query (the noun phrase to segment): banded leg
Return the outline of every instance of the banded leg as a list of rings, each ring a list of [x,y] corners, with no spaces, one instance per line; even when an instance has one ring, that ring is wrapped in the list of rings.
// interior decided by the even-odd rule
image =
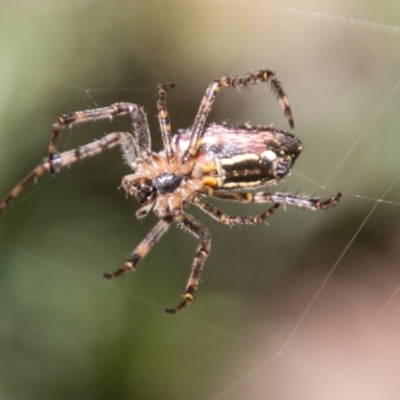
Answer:
[[[125,142],[130,143],[128,142],[134,138],[128,133],[122,132],[117,132],[115,133],[111,133],[100,139],[66,152],[56,155],[53,160],[53,168],[57,172],[63,168],[67,167],[76,162],[85,158],[97,155],[105,150],[110,149]],[[26,186],[40,177],[47,171],[50,171],[50,164],[46,159],[34,169],[23,179],[16,185],[0,205],[0,214],[4,211],[10,202],[15,198],[24,190]],[[125,148],[130,144],[124,144]]]
[[[75,112],[69,114],[65,114],[59,117],[54,125],[53,124],[52,136],[49,146],[49,165],[50,173],[54,176],[54,159],[56,150],[56,146],[60,131],[66,126],[70,126],[75,124],[102,119],[110,119],[116,116],[130,115],[133,121],[134,135],[140,151],[144,153],[144,155],[150,152],[151,141],[146,114],[140,106],[130,103],[116,103],[111,106]]]
[[[222,87],[238,87],[256,84],[263,82],[270,82],[272,89],[277,96],[280,104],[284,111],[284,113],[289,122],[291,128],[294,128],[294,122],[289,103],[279,82],[272,71],[264,69],[257,72],[237,77],[233,76],[226,76],[212,82],[207,89],[201,103],[192,128],[190,140],[188,148],[182,158],[183,163],[188,163],[196,157],[198,147],[198,143],[203,133],[206,120],[218,93]]]
[[[169,314],[176,314],[194,300],[194,295],[198,286],[200,275],[211,248],[211,235],[207,228],[188,214],[183,214],[181,224],[186,230],[200,240],[200,241],[193,264],[191,272],[182,301],[174,308],[164,310]]]
[[[285,205],[290,205],[315,211],[326,209],[334,206],[339,203],[343,195],[339,192],[333,197],[326,199],[322,199],[317,197],[301,196],[283,193],[258,192],[254,193],[231,193],[219,191],[216,191],[211,194],[212,196],[220,199],[245,203],[277,203]]]
[[[274,213],[278,208],[280,204],[275,204],[265,212],[259,215],[249,216],[231,216],[225,214],[213,205],[207,202],[203,199],[197,196],[194,200],[194,204],[196,205],[214,219],[219,222],[229,225],[257,225],[262,223]]]
[[[171,146],[171,126],[166,102],[167,94],[171,89],[175,88],[176,84],[174,83],[170,83],[166,84],[160,84],[158,87],[158,102],[157,100],[158,118],[163,141],[165,151],[168,162],[171,163],[174,157],[174,153]]]
[[[130,271],[134,271],[136,266],[140,260],[144,258],[154,245],[169,228],[174,221],[174,218],[170,216],[161,219],[135,249],[129,256],[127,260],[122,267],[115,271],[111,273],[103,273],[103,277],[108,280],[116,278]]]

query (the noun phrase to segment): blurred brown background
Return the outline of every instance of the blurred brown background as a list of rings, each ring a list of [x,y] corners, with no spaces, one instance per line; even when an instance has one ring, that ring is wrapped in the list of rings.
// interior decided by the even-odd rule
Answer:
[[[118,189],[122,176],[129,172],[118,149],[65,170],[56,179],[44,178],[18,198],[0,219],[0,399],[160,399],[389,400],[399,398],[400,286],[400,194],[398,149],[400,144],[399,83],[400,7],[399,2],[347,1],[174,1],[70,1],[16,1],[0,5],[0,196],[5,196],[13,185],[45,157],[50,136],[50,126],[60,114],[125,100],[145,106],[152,130],[154,149],[162,148],[156,117],[156,89],[159,82],[174,80],[179,84],[168,100],[173,130],[190,126],[208,81],[227,74],[239,74],[265,67],[277,72],[291,103],[296,125],[294,133],[302,139],[305,148],[291,176],[275,189],[329,197],[339,190],[345,194],[342,203],[330,212],[314,213],[289,207],[276,213],[267,226],[236,228],[221,226],[195,210],[190,209],[213,233],[212,250],[195,303],[176,318],[163,314],[163,306],[175,306],[184,287],[196,246],[192,237],[174,227],[139,266],[137,272],[110,283],[101,279],[101,272],[114,270],[157,221],[153,215],[142,221],[135,220],[136,202]],[[270,124],[288,130],[285,118],[266,84],[240,91],[225,89],[217,99],[210,120]],[[84,125],[62,133],[59,149],[69,149],[102,136],[107,131],[127,129],[127,120]],[[230,213],[251,214],[266,208],[217,204]]]

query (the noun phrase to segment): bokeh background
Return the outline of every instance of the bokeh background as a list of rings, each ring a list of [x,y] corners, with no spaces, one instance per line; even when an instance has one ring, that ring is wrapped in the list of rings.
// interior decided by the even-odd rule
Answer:
[[[45,177],[24,192],[0,218],[0,398],[9,400],[48,399],[271,399],[388,400],[400,398],[400,385],[398,381],[400,329],[400,233],[399,94],[400,4],[396,1],[301,1],[227,0],[35,1],[14,1],[0,4],[0,193],[2,197],[46,155],[52,122],[62,113],[127,101],[145,106],[152,130],[154,150],[162,147],[156,117],[156,90],[158,82],[175,81],[179,84],[168,100],[173,129],[190,126],[209,80],[265,67],[275,70],[291,102],[298,134],[305,146],[292,175],[275,189],[328,197],[340,190],[345,194],[342,203],[328,212],[314,213],[289,207],[276,213],[267,226],[234,228],[219,225],[194,209],[189,210],[209,227],[213,236],[212,249],[195,303],[175,318],[162,313],[163,307],[176,305],[183,290],[197,243],[190,235],[173,227],[140,265],[136,273],[111,282],[103,281],[101,272],[114,270],[157,221],[153,215],[142,221],[135,220],[136,203],[119,188],[121,177],[129,172],[117,149],[74,166],[54,179]],[[209,120],[269,124],[288,130],[287,122],[266,84],[240,91],[221,91]],[[62,133],[59,149],[69,149],[103,136],[106,132],[129,129],[129,122],[123,119],[77,127]],[[266,206],[246,207],[217,202],[226,212],[242,214],[262,212]]]

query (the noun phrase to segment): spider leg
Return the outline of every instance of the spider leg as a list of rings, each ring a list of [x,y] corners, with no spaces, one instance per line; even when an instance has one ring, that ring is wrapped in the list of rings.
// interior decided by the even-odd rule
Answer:
[[[168,110],[167,109],[167,104],[166,102],[167,94],[171,89],[175,88],[176,84],[174,83],[168,83],[166,84],[160,84],[158,87],[158,99],[157,104],[158,114],[158,118],[161,132],[164,146],[166,156],[169,163],[173,161],[174,157],[174,153],[171,146],[171,128]]]
[[[210,83],[203,98],[193,124],[189,145],[182,158],[182,162],[186,164],[190,163],[196,156],[199,145],[199,141],[202,136],[207,117],[210,111],[218,93],[222,87],[240,87],[265,82],[270,82],[272,89],[277,95],[280,105],[284,109],[284,113],[288,120],[291,128],[294,128],[294,123],[290,105],[278,80],[272,71],[263,69],[259,71],[238,77],[232,76],[225,76]],[[182,169],[186,171],[184,167]]]
[[[335,206],[341,200],[342,194],[339,192],[333,197],[326,199],[319,198],[317,197],[301,196],[283,193],[260,192],[252,193],[239,193],[241,192],[231,193],[219,191],[215,191],[210,195],[220,199],[245,203],[277,203],[295,206],[301,208],[306,208],[315,211],[326,209]]]
[[[127,260],[122,267],[111,273],[103,273],[103,278],[110,280],[118,277],[130,271],[134,271],[136,266],[140,260],[144,258],[154,245],[169,228],[175,220],[172,216],[167,216],[160,220],[140,243],[135,249],[129,256]]]
[[[107,134],[107,135],[100,139],[66,152],[56,155],[53,160],[53,167],[57,172],[63,168],[67,167],[76,162],[85,158],[97,155],[105,150],[110,149],[120,144],[126,146],[125,140],[133,139],[129,133],[121,132]],[[22,192],[28,184],[37,179],[47,171],[50,171],[51,167],[47,159],[46,159],[29,173],[29,174],[16,185],[0,205],[0,214],[3,212],[10,202]]]
[[[144,157],[150,152],[151,142],[147,119],[145,112],[138,105],[130,103],[116,103],[107,107],[91,109],[65,114],[59,117],[53,126],[52,137],[49,146],[49,152],[48,157],[50,174],[54,175],[54,161],[56,150],[56,146],[60,131],[66,126],[70,126],[75,124],[102,119],[110,119],[116,116],[130,115],[132,119],[135,137],[138,146]]]
[[[269,217],[278,209],[279,205],[278,203],[274,204],[273,206],[263,213],[259,215],[249,216],[235,216],[227,215],[221,211],[216,207],[198,196],[194,200],[194,204],[197,206],[217,221],[229,225],[257,225],[262,223]]]
[[[184,228],[194,236],[200,240],[200,243],[197,249],[190,276],[188,280],[185,292],[183,296],[183,300],[174,308],[164,310],[169,314],[176,314],[194,300],[194,295],[198,286],[201,273],[205,262],[209,254],[211,246],[211,235],[207,228],[195,219],[189,215],[184,213],[180,222],[183,228]]]

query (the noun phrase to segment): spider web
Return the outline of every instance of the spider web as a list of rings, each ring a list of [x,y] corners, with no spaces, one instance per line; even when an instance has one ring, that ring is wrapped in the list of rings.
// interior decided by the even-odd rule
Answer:
[[[173,228],[141,263],[136,274],[113,282],[103,282],[100,272],[113,270],[156,222],[153,216],[139,222],[133,217],[137,206],[118,189],[122,175],[129,173],[117,150],[74,166],[54,179],[44,178],[21,195],[0,219],[0,350],[0,393],[5,398],[120,398],[227,399],[396,399],[400,397],[398,349],[400,300],[399,241],[400,172],[397,153],[400,144],[398,104],[400,80],[398,71],[400,27],[398,3],[353,2],[231,1],[182,2],[132,1],[120,9],[104,2],[69,2],[68,6],[40,4],[20,15],[17,3],[3,8],[0,41],[0,143],[1,192],[4,196],[46,153],[50,125],[58,114],[124,101],[137,102],[147,110],[155,150],[162,148],[156,120],[155,93],[158,82],[173,80],[179,84],[168,100],[173,129],[190,126],[207,82],[226,74],[239,74],[265,66],[277,72],[293,108],[297,134],[305,148],[291,176],[273,190],[302,193],[328,197],[342,190],[343,202],[327,213],[313,213],[288,207],[276,213],[267,226],[229,229],[190,209],[212,231],[212,250],[195,303],[176,318],[164,316],[162,308],[175,305],[184,286],[196,244],[191,237]],[[268,87],[261,85],[240,91],[221,91],[209,120],[237,123],[275,123],[276,128],[289,128]],[[129,130],[129,121],[123,120],[85,125],[63,132],[60,149],[73,148],[113,130]],[[236,206],[221,202],[217,205],[231,214],[256,213],[265,208]]]

